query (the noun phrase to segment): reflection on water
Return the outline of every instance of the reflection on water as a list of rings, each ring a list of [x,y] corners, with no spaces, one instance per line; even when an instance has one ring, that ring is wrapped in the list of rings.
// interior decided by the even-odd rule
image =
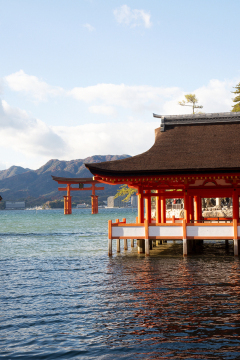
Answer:
[[[113,260],[108,268],[112,275],[113,283],[121,283],[121,296],[116,290],[116,304],[124,293],[125,303],[123,323],[119,326],[122,330],[109,339],[113,343],[120,342],[125,347],[133,345],[140,357],[154,358],[191,359],[235,359],[240,350],[239,337],[240,324],[239,307],[239,282],[240,268],[238,260],[228,258],[217,261],[208,259],[155,259],[150,258],[138,263],[133,271],[132,263],[126,264],[123,258],[120,265]],[[123,274],[119,277],[120,269],[124,269]]]
[[[240,263],[238,259],[221,253],[212,257],[210,253],[203,252],[201,256],[191,256],[186,259],[180,255],[170,256],[161,255],[147,258],[126,252],[109,259],[106,252],[107,240],[103,225],[105,220],[105,213],[100,218],[100,228],[93,222],[91,216],[88,229],[78,226],[81,219],[72,217],[71,232],[67,222],[61,225],[61,231],[52,225],[41,215],[45,221],[45,225],[38,224],[37,236],[22,236],[18,226],[16,239],[12,236],[13,231],[6,228],[11,235],[0,236],[1,257],[0,268],[0,358],[7,359],[71,359],[113,359],[117,358],[134,359],[240,359],[240,317],[239,313],[240,297]],[[92,251],[83,252],[91,237],[81,234],[92,232]],[[27,246],[32,246],[25,257],[23,253]],[[14,256],[13,244],[20,252]],[[40,248],[44,246],[49,251],[46,255]],[[104,242],[101,249],[97,252],[98,244]],[[52,236],[43,235],[52,232]],[[85,222],[89,221],[86,215]],[[39,246],[39,238],[42,242]],[[65,235],[61,236],[62,230]]]

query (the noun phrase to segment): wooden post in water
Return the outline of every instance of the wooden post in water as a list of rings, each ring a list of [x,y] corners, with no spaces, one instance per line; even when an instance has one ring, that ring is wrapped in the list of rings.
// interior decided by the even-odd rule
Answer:
[[[151,255],[150,254],[149,239],[145,239],[145,255],[147,256]]]
[[[108,255],[111,256],[112,256],[112,220],[109,220],[108,223]]]
[[[234,235],[234,256],[239,256],[240,254],[240,240],[238,240],[238,232],[237,225],[238,223],[236,218],[234,219],[233,219]]]
[[[186,229],[186,219],[183,219],[183,224],[182,222],[183,230],[183,256],[187,256],[189,251],[189,241],[187,240]]]
[[[138,250],[138,254],[142,254],[145,253],[145,240],[143,239],[137,239]]]
[[[120,253],[120,239],[116,239],[116,243],[117,253]]]
[[[134,247],[134,239],[131,239],[131,247]]]
[[[128,250],[128,240],[126,239],[124,239],[124,250]]]

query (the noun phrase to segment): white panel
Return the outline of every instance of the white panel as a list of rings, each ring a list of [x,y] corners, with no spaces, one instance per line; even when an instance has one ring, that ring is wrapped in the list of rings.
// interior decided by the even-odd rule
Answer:
[[[191,236],[216,237],[222,237],[226,236],[229,237],[233,237],[233,227],[231,226],[187,226],[187,236],[193,237]]]
[[[182,226],[150,226],[149,229],[149,236],[178,236],[182,237],[183,235],[183,233]]]
[[[112,227],[112,236],[115,237],[128,237],[128,236],[132,237],[145,236],[145,227],[143,226],[131,226],[127,227],[125,226],[123,227],[120,226],[116,227]]]

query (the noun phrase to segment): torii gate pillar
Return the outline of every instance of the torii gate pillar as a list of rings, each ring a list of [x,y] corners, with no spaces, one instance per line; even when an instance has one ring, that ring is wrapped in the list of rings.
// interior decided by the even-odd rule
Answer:
[[[91,195],[91,198],[92,212],[90,213],[94,214],[98,214],[98,196],[96,195]]]
[[[67,196],[64,196],[64,212],[65,216],[67,214],[72,214],[72,200],[71,202],[72,196],[70,196],[70,186],[71,185],[67,184]]]

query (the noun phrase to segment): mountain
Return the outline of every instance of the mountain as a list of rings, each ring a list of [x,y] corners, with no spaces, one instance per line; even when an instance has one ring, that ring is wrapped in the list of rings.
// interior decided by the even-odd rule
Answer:
[[[52,180],[51,175],[63,177],[92,177],[92,174],[85,168],[84,163],[90,163],[106,161],[118,160],[130,157],[129,155],[111,155],[103,156],[98,155],[82,159],[67,161],[63,161],[55,159],[50,160],[43,166],[36,170],[25,169],[15,166],[0,172],[0,194],[5,201],[26,201],[27,206],[31,206],[40,205],[50,200],[62,199],[64,194],[66,193],[58,191],[58,184]],[[104,184],[105,190],[98,192],[99,198],[99,203],[106,199],[107,197],[116,193],[118,187]],[[90,197],[91,193],[86,191],[73,192],[71,195],[73,195],[72,200],[77,202],[81,201],[90,203],[91,198]]]
[[[16,175],[21,174],[30,170],[31,169],[21,167],[19,166],[12,166],[8,169],[4,170],[0,170],[0,180],[11,177],[11,176],[15,176]]]

